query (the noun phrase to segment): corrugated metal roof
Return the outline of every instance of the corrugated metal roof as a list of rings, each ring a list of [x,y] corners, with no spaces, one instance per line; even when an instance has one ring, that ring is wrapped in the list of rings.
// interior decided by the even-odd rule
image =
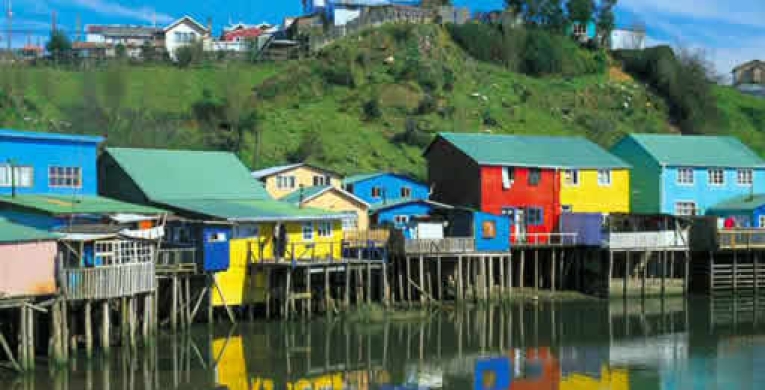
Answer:
[[[183,210],[204,216],[216,218],[234,222],[267,222],[290,221],[311,221],[333,219],[341,219],[344,215],[311,208],[300,208],[289,203],[272,200],[189,200],[172,200],[162,203],[172,208]]]
[[[0,243],[26,242],[33,241],[46,241],[55,240],[59,237],[55,234],[14,223],[3,218],[0,218]]]
[[[276,166],[255,171],[251,172],[251,176],[256,179],[259,179],[270,176],[277,173],[293,169],[305,165],[302,163],[292,164],[286,165]]]
[[[440,133],[435,142],[440,138],[452,144],[480,165],[515,166],[574,169],[617,169],[621,168],[626,169],[630,166],[615,156],[610,154],[599,146],[582,137],[526,136],[512,135],[495,135],[471,133]]]
[[[37,211],[45,214],[54,215],[91,214],[115,214],[120,213],[143,214],[159,214],[167,212],[157,208],[123,202],[108,198],[96,196],[74,196],[32,195],[18,195],[14,197],[10,196],[0,196],[0,204],[5,204],[15,208]]]
[[[108,148],[107,152],[134,181],[145,195],[154,202],[163,203],[172,200],[194,199],[215,200],[229,199],[256,200],[270,200],[271,198],[260,183],[252,179],[248,170],[234,154],[225,152],[187,151],[146,149]]]
[[[23,131],[11,129],[0,129],[0,138],[8,138],[31,139],[64,141],[80,143],[87,143],[98,144],[104,141],[104,138],[99,136],[81,135],[54,133]]]
[[[332,186],[316,186],[312,187],[308,187],[303,189],[302,195],[303,203],[319,196],[328,191],[334,191],[354,201],[367,207],[370,205],[365,201],[346,191]],[[301,190],[297,190],[278,200],[296,205],[300,205],[301,194]]]
[[[724,136],[699,136],[644,134],[633,134],[626,136],[631,138],[640,145],[661,164],[675,166],[708,167],[765,167],[765,161],[736,138]]]
[[[709,208],[709,212],[735,212],[739,211],[748,212],[752,212],[756,209],[765,205],[765,194],[758,194],[756,195],[747,195],[736,197],[720,203]]]
[[[423,203],[437,208],[448,209],[453,209],[453,206],[429,200],[419,199],[401,199],[399,200],[389,201],[385,203],[375,204],[371,206],[370,212],[376,213],[382,210],[401,206],[411,204]]]

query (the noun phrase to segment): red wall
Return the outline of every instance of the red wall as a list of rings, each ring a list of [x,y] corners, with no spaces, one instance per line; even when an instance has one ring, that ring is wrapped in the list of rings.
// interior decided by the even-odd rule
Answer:
[[[500,214],[503,207],[542,207],[544,224],[540,226],[528,226],[527,233],[550,233],[557,227],[560,213],[559,196],[560,191],[559,184],[559,175],[554,169],[543,169],[541,173],[541,179],[537,186],[529,186],[528,181],[529,168],[515,168],[514,184],[508,189],[504,189],[502,185],[502,167],[484,166],[481,170],[481,210],[489,213]]]

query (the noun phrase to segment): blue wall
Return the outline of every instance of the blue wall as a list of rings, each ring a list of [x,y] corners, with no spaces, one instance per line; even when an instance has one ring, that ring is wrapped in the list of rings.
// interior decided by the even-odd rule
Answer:
[[[387,223],[393,224],[398,229],[403,229],[407,226],[404,224],[397,224],[394,222],[396,216],[407,216],[411,218],[418,216],[426,216],[430,214],[433,208],[432,206],[426,203],[408,203],[381,210],[377,213],[377,223],[381,225]]]
[[[16,166],[31,166],[34,170],[34,180],[32,188],[16,188],[18,194],[59,195],[97,195],[97,173],[96,169],[97,143],[67,140],[63,136],[52,139],[44,139],[38,136],[29,138],[9,137],[3,134],[11,132],[7,130],[0,132],[0,164],[6,164],[10,158]],[[49,188],[48,171],[49,166],[70,167],[80,167],[82,174],[82,188]],[[0,195],[11,195],[12,187],[0,187]]]
[[[228,270],[230,263],[230,250],[231,228],[227,226],[207,226],[202,229],[202,243],[204,258],[203,267],[203,271],[208,272],[215,272]],[[211,239],[217,234],[221,234],[225,235],[225,240],[218,242],[211,242]]]
[[[709,208],[732,198],[747,195],[751,193],[759,194],[765,192],[765,169],[754,169],[754,190],[749,186],[742,186],[737,184],[737,168],[725,168],[725,184],[721,186],[710,185],[708,179],[708,170],[704,168],[694,168],[694,185],[677,185],[678,168],[674,167],[664,167],[661,177],[662,189],[660,193],[661,212],[666,214],[675,215],[675,203],[691,201],[696,202],[697,212],[701,215],[705,215]]]
[[[428,199],[429,195],[429,189],[427,185],[413,180],[403,176],[392,174],[382,174],[352,184],[352,187],[347,185],[347,189],[353,194],[371,205],[379,204],[401,200],[401,189],[408,186],[412,190],[410,199]],[[383,189],[383,196],[378,198],[372,197],[372,191],[373,187],[379,187]]]
[[[506,216],[496,215],[480,212],[474,212],[474,237],[477,251],[500,252],[510,250],[510,219]],[[496,228],[496,236],[493,238],[484,238],[483,233],[482,224],[486,221],[494,221]]]
[[[597,35],[597,29],[595,21],[591,19],[586,25],[586,35],[588,39],[594,39]],[[581,25],[581,22],[572,22],[567,26],[566,31],[566,35],[573,35],[574,26]]]

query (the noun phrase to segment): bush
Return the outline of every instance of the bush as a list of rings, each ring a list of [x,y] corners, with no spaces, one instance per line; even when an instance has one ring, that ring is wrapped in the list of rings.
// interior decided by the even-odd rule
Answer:
[[[194,64],[199,64],[204,58],[204,52],[203,47],[201,42],[195,42],[188,45],[181,46],[175,50],[175,58],[176,62],[179,67],[184,68],[188,67]]]
[[[382,112],[380,107],[380,103],[378,98],[372,98],[363,105],[364,114],[368,120],[378,119],[382,116]]]
[[[428,94],[426,94],[420,102],[417,111],[418,115],[426,115],[435,112],[438,107],[438,104],[435,98]]]
[[[536,32],[538,33],[528,35],[525,50],[523,57],[523,64],[522,68],[525,73],[536,76],[561,73],[562,68],[563,56],[560,49],[555,43],[549,33],[543,32]]]

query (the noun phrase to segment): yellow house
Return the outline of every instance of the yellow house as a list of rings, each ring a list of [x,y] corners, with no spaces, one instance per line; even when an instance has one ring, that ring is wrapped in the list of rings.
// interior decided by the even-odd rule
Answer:
[[[262,182],[266,190],[273,198],[278,199],[282,198],[301,188],[320,186],[330,186],[338,188],[342,188],[342,178],[339,174],[317,166],[304,163],[295,164],[273,167],[252,172],[252,177]]]
[[[626,168],[604,168],[602,169],[569,169],[561,171],[560,180],[560,203],[562,211],[566,212],[587,213],[630,213],[630,171]]]
[[[367,202],[344,190],[333,186],[313,186],[315,187],[301,188],[279,200],[302,207],[307,207],[335,212],[341,212],[347,215],[342,219],[343,231],[367,231],[369,228],[369,216],[370,206]]]

